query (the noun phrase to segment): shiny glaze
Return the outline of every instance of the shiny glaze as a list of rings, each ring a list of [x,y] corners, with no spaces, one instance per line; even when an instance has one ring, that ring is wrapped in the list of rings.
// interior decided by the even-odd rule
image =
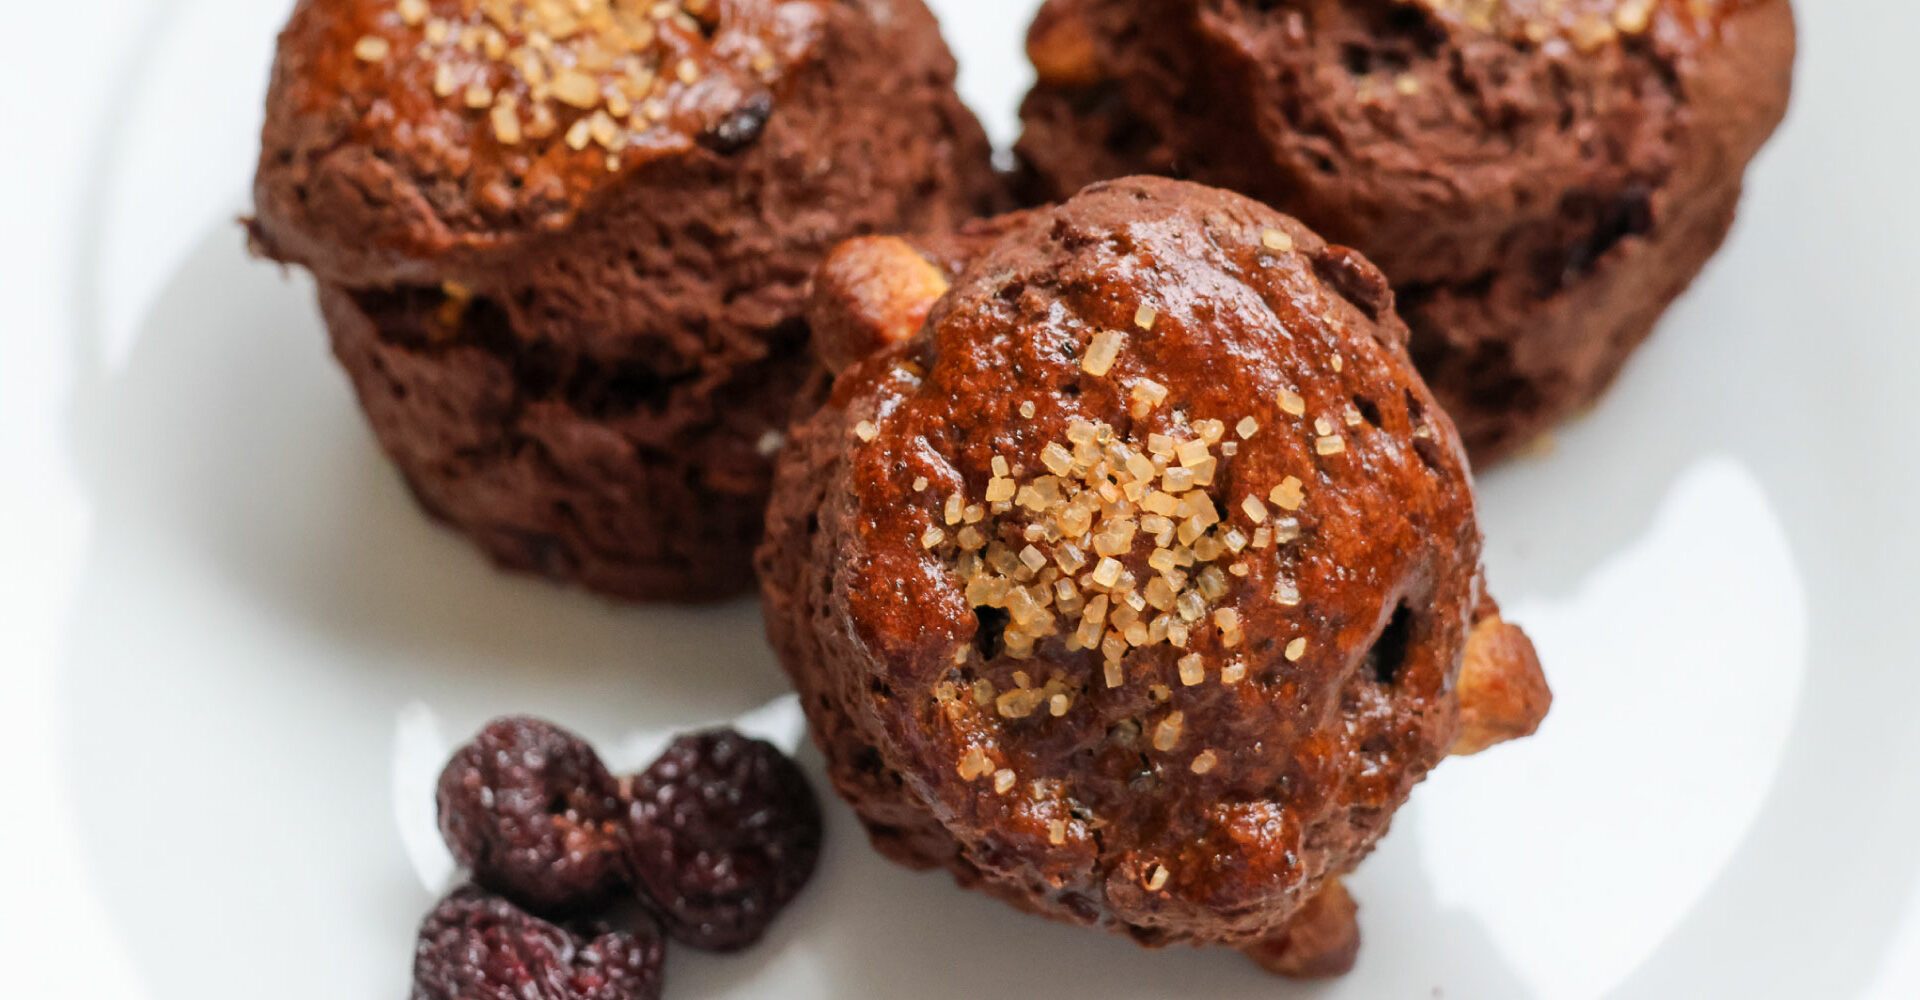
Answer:
[[[528,105],[533,98],[523,80],[483,52],[458,52],[449,58],[427,49],[421,27],[404,24],[390,0],[304,0],[285,29],[278,78],[290,113],[330,128],[324,142],[373,150],[401,166],[454,229],[478,238],[496,227],[531,224],[550,229],[564,227],[598,191],[619,183],[621,176],[660,159],[690,153],[716,125],[752,102],[776,100],[784,78],[817,51],[825,17],[823,0],[716,0],[715,28],[698,31],[672,19],[655,20],[664,116],[649,129],[633,132],[610,170],[608,150],[594,144],[576,151],[564,141],[568,129],[588,112],[558,104],[553,129],[543,136],[528,135],[515,145],[503,144],[488,125],[488,113],[435,93],[435,77],[445,63],[463,86],[475,81]],[[372,62],[355,55],[356,45],[369,36],[387,40],[392,53]],[[432,0],[431,10],[449,16],[472,17],[476,0]],[[684,83],[670,71],[684,60],[698,69],[694,83]],[[772,68],[758,71],[751,65],[762,52],[773,59]],[[568,48],[557,42],[563,60]]]
[[[915,340],[846,371],[822,411],[797,427],[780,475],[761,563],[771,629],[836,775],[884,850],[910,863],[943,865],[1018,905],[1068,920],[1112,925],[1144,940],[1248,944],[1272,934],[1324,883],[1360,861],[1414,783],[1446,753],[1458,720],[1452,692],[1478,591],[1478,538],[1468,477],[1454,432],[1413,372],[1383,278],[1355,253],[1327,245],[1299,224],[1238,196],[1174,182],[1129,178],[1018,221],[958,276]],[[1123,687],[1105,688],[1098,655],[1045,640],[1032,661],[970,653],[980,627],[948,563],[919,542],[951,491],[981,497],[995,454],[1028,469],[1075,417],[1103,421],[1131,437],[1176,429],[1179,418],[1236,420],[1253,414],[1264,427],[1222,465],[1215,503],[1222,508],[1291,474],[1307,481],[1301,539],[1250,563],[1223,603],[1240,613],[1247,641],[1229,651],[1212,635],[1193,642],[1209,666],[1205,683],[1183,686],[1170,647],[1133,650]],[[1016,670],[1066,681],[1076,695],[1065,715],[1007,719],[963,693],[976,676],[1010,689]],[[1088,375],[1079,361],[1094,330],[1130,328],[1143,301],[1159,310],[1151,333],[1135,330],[1107,376]],[[1367,659],[1401,605],[1410,613],[1403,663],[1383,683]],[[1128,413],[1126,386],[1143,376],[1170,387],[1167,403],[1137,422]],[[975,750],[1019,779],[1010,793],[956,773]],[[1146,733],[1173,708],[1185,713],[1185,736],[1168,752],[1152,748]],[[1348,449],[1317,455],[1312,420],[1333,413]],[[1283,388],[1306,398],[1306,417],[1286,418],[1274,402]],[[1300,603],[1284,607],[1271,593],[1280,574],[1298,580]],[[1295,249],[1279,254],[1261,245],[1266,230],[1286,232]],[[1221,683],[1220,667],[1237,659],[1248,668],[1243,682]],[[1337,415],[1362,402],[1373,417],[1350,428]],[[1201,775],[1190,764],[1205,749],[1220,762]],[[1309,643],[1297,663],[1281,652],[1296,637]],[[1142,546],[1124,562],[1144,573]],[[1163,887],[1148,888],[1158,867],[1169,870]]]

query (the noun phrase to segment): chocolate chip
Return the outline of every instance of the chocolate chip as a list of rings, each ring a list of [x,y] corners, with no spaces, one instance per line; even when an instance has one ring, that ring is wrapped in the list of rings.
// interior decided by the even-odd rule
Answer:
[[[770,94],[760,93],[748,98],[737,108],[710,127],[703,137],[703,143],[716,152],[731,153],[751,144],[758,139],[772,113],[772,100]]]

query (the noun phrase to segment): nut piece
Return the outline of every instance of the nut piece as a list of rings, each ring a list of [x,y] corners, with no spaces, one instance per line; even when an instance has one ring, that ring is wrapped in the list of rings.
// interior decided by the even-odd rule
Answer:
[[[1550,708],[1552,697],[1532,643],[1520,628],[1503,622],[1496,611],[1477,621],[1468,638],[1458,688],[1462,727],[1450,752],[1459,756],[1472,755],[1500,743],[1533,734]]]
[[[1246,954],[1265,969],[1277,975],[1299,979],[1337,977],[1352,969],[1359,950],[1360,934],[1356,919],[1357,905],[1340,881],[1332,879],[1297,911],[1284,930],[1272,937],[1244,949]]]
[[[1071,88],[1090,86],[1102,82],[1104,75],[1099,67],[1093,33],[1078,2],[1056,2],[1044,5],[1028,33],[1027,53],[1042,86]]]
[[[933,305],[949,287],[945,275],[905,241],[895,237],[863,237],[846,241],[833,250],[816,272],[809,311],[812,322],[815,354],[835,374],[889,345],[903,342],[919,329]]]

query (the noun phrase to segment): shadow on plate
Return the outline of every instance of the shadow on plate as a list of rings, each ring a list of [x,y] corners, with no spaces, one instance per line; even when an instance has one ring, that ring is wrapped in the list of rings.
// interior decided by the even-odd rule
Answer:
[[[459,539],[425,521],[377,453],[326,350],[303,286],[245,258],[237,226],[211,230],[157,298],[125,359],[84,379],[74,395],[74,453],[94,510],[93,537],[76,602],[71,661],[63,676],[75,804],[106,900],[162,998],[206,997],[210,966],[235,984],[273,982],[288,945],[285,912],[302,914],[292,925],[328,946],[365,941],[390,958],[382,981],[312,984],[315,998],[379,994],[403,979],[413,924],[426,905],[395,841],[388,789],[395,712],[414,699],[434,705],[458,732],[502,711],[546,713],[597,736],[727,718],[786,691],[751,601],[694,610],[624,607],[492,570]],[[213,933],[177,919],[180,899],[219,899],[234,924]]]
[[[304,978],[282,996],[332,999],[399,992],[414,921],[426,904],[395,841],[386,793],[394,711],[419,698],[462,727],[508,709],[553,714],[597,738],[733,715],[783,690],[750,603],[692,612],[623,607],[492,572],[457,539],[424,523],[371,446],[302,293],[241,254],[238,231],[223,225],[207,236],[155,303],[125,362],[84,375],[74,402],[74,446],[95,511],[94,544],[80,589],[65,693],[74,802],[107,904],[161,1000],[252,996],[297,956]],[[1759,819],[1671,936],[1615,984],[1617,995],[1848,995],[1872,975],[1915,876],[1920,810],[1905,763],[1916,758],[1911,713],[1920,682],[1887,630],[1909,613],[1892,593],[1859,587],[1857,579],[1906,580],[1912,545],[1885,532],[1912,517],[1886,496],[1853,496],[1836,521],[1829,491],[1863,479],[1845,462],[1911,447],[1885,427],[1850,427],[1862,447],[1828,450],[1819,410],[1886,380],[1835,378],[1817,330],[1819,302],[1735,287],[1732,274],[1767,274],[1766,246],[1803,244],[1805,216],[1776,211],[1763,240],[1745,240],[1675,315],[1616,392],[1549,457],[1493,472],[1482,485],[1495,589],[1510,603],[1571,595],[1600,562],[1641,535],[1672,481],[1703,454],[1730,454],[1755,474],[1786,527],[1806,587],[1815,653],[1789,746]],[[1044,923],[879,861],[837,805],[828,860],[817,883],[763,949],[727,960],[676,952],[674,996],[741,995],[769,982],[836,995],[1009,995],[1162,996],[1202,989],[1215,995],[1520,997],[1530,995],[1475,915],[1440,907],[1407,837],[1391,838],[1357,879],[1369,947],[1355,976],[1325,986],[1279,987],[1235,956],[1189,950],[1147,954],[1119,940]],[[220,928],[175,918],[180,898],[219,901]],[[1742,709],[1737,688],[1696,713],[1701,727]],[[1623,775],[1621,780],[1715,780],[1675,760],[1666,775]],[[1618,718],[1621,739],[1659,740]],[[1849,927],[1809,947],[1810,927]],[[353,961],[313,964],[320,952],[353,953]]]
[[[458,539],[424,521],[377,453],[324,346],[303,287],[243,258],[237,230],[213,230],[158,297],[124,362],[82,385],[74,403],[76,450],[97,517],[66,678],[75,802],[105,897],[158,998],[229,996],[207,976],[217,964],[238,998],[280,974],[292,927],[307,938],[379,957],[340,964],[287,995],[331,998],[392,990],[404,977],[413,923],[429,904],[395,838],[387,794],[395,712],[422,701],[462,727],[501,711],[535,711],[563,719],[597,739],[733,716],[784,691],[751,602],[700,610],[629,608],[493,571]],[[1198,981],[1231,995],[1274,995],[1275,983],[1236,955],[1179,949],[1152,955],[1118,939],[1017,916],[939,876],[903,872],[871,853],[849,812],[834,802],[832,847],[818,882],[764,947],[726,960],[675,951],[675,996],[744,995],[758,983],[814,980],[827,995],[1018,995],[1043,974],[1105,996],[1160,995]],[[1380,981],[1426,990],[1439,969],[1488,998],[1522,996],[1470,916],[1421,910],[1416,853],[1385,849],[1368,879],[1394,897],[1366,901]],[[216,934],[173,918],[178,899],[216,900],[233,921]],[[1432,962],[1393,961],[1387,944],[1415,914]],[[964,967],[929,977],[927,955],[951,955]]]
[[[1881,348],[1890,330],[1836,327],[1836,302],[1877,302],[1912,279],[1895,271],[1907,254],[1874,255],[1842,234],[1876,231],[1872,221],[1840,218],[1842,202],[1806,197],[1830,184],[1823,157],[1776,152],[1757,174],[1737,235],[1593,414],[1562,432],[1551,455],[1492,471],[1480,484],[1493,586],[1504,602],[1572,594],[1598,561],[1644,530],[1649,512],[1673,481],[1706,456],[1730,456],[1758,481],[1786,534],[1806,597],[1811,648],[1793,727],[1765,803],[1747,835],[1672,934],[1609,992],[1608,996],[1852,996],[1872,981],[1920,869],[1920,776],[1913,771],[1920,738],[1911,707],[1920,696],[1920,672],[1913,671],[1909,582],[1917,546],[1903,502],[1920,484],[1911,454],[1910,350]],[[1776,144],[1820,148],[1849,141],[1848,118],[1803,110]],[[1744,695],[1736,685],[1691,713],[1703,731],[1738,724]],[[1720,780],[1676,756],[1662,773],[1620,778],[1702,785]],[[1615,721],[1622,740],[1662,739],[1622,717]],[[1605,646],[1610,629],[1633,629],[1633,620],[1597,623],[1590,641]],[[1857,213],[1878,211],[1873,196],[1847,201]],[[1768,622],[1747,619],[1731,626],[1763,630]],[[1648,814],[1644,822],[1656,837],[1663,818]]]
[[[733,958],[675,953],[671,992],[677,998],[753,996],[776,982],[791,996],[956,998],[1015,997],[1160,998],[1178,996],[1289,998],[1469,997],[1478,1000],[1511,1000],[1529,996],[1474,915],[1436,906],[1411,840],[1388,838],[1355,881],[1364,935],[1359,967],[1345,978],[1321,983],[1293,983],[1270,976],[1231,950],[1178,947],[1148,951],[1118,936],[1022,915],[982,894],[958,890],[944,872],[916,873],[888,863],[871,850],[852,813],[835,801],[830,809],[828,851],[815,882],[759,949]]]

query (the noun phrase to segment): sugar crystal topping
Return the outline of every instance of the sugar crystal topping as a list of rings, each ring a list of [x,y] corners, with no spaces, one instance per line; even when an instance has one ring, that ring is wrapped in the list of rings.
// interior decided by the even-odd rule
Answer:
[[[1302,476],[1285,474],[1271,484],[1242,484],[1216,501],[1223,468],[1246,442],[1292,427],[1321,459],[1341,454],[1365,423],[1350,403],[1337,416],[1309,416],[1305,397],[1285,387],[1263,405],[1233,422],[1175,415],[1168,429],[1130,438],[1100,420],[1075,419],[1037,451],[1036,467],[1017,466],[1007,454],[991,455],[987,482],[977,498],[962,489],[930,497],[933,517],[914,538],[918,546],[948,563],[969,607],[999,610],[997,652],[1015,661],[1035,660],[1040,643],[1052,638],[1067,652],[1096,651],[1102,665],[1096,684],[1112,690],[1129,684],[1129,653],[1137,649],[1169,648],[1179,686],[1240,683],[1248,667],[1235,651],[1244,645],[1246,621],[1227,599],[1250,573],[1249,560],[1267,559],[1302,536],[1298,514],[1310,499]],[[1066,715],[1082,689],[1058,675],[1040,681],[1019,670],[1005,691],[982,677],[971,684],[974,701],[1006,719]],[[1127,335],[1110,329],[1095,334],[1080,366],[1094,377],[1124,378],[1114,370],[1127,347]],[[1129,411],[1138,418],[1164,405],[1170,390],[1147,377],[1125,377]],[[1300,586],[1282,573],[1253,598],[1283,609],[1302,605]],[[1152,745],[1165,750],[1178,743],[1182,716],[1174,711],[1150,730]],[[867,443],[878,438],[879,426],[863,419],[852,427],[852,437]],[[1297,662],[1308,649],[1304,637],[1294,636],[1284,645],[1284,659]],[[1135,330],[1148,330],[1160,316],[1143,304],[1135,311]],[[1157,681],[1149,685],[1156,702],[1169,700],[1173,690]],[[912,480],[915,494],[924,495],[929,483],[923,475]],[[964,666],[973,648],[963,646],[952,659]],[[965,770],[979,778],[991,772],[971,761]],[[1273,229],[1259,237],[1270,250],[1277,241]],[[1201,648],[1219,649],[1219,662],[1209,662]]]
[[[1103,677],[1111,688],[1125,684],[1124,658],[1131,649],[1160,646],[1186,651],[1201,630],[1211,630],[1227,649],[1240,642],[1239,614],[1214,607],[1229,593],[1229,566],[1277,544],[1273,529],[1259,530],[1243,505],[1223,513],[1209,492],[1221,474],[1217,448],[1227,431],[1219,420],[1196,420],[1182,437],[1155,432],[1143,443],[1122,440],[1108,424],[1078,419],[1068,425],[1065,440],[1047,443],[1039,453],[1040,468],[1025,476],[1002,456],[995,456],[983,506],[956,492],[939,504],[937,524],[921,540],[950,560],[970,606],[1004,610],[1008,617],[1000,638],[1007,656],[1031,659],[1040,640],[1058,635],[1067,651],[1098,650],[1107,666]],[[1021,718],[1062,692],[1023,686],[995,698],[1001,715]],[[1196,684],[1208,671],[1197,652],[1179,659],[1183,682]],[[1287,540],[1297,537],[1298,523],[1288,519]],[[1133,560],[1144,551],[1144,567]]]
[[[1650,30],[1655,12],[1663,0],[1398,0],[1402,3],[1416,4],[1480,31],[1519,37],[1538,45],[1562,37],[1582,52],[1592,51],[1625,37],[1640,35]],[[1668,5],[1698,20],[1712,17],[1725,0],[1664,0]]]
[[[950,661],[959,668],[983,655],[1046,666],[1038,647],[1049,640],[1068,653],[1097,653],[1100,671],[1091,681],[1012,669],[1010,686],[956,672],[935,686],[935,697],[949,717],[960,719],[969,697],[975,710],[1014,720],[1065,717],[1088,692],[1144,684],[1152,714],[1125,723],[1133,737],[1160,754],[1179,754],[1192,775],[1208,775],[1222,763],[1222,751],[1189,741],[1185,713],[1172,705],[1178,688],[1245,683],[1250,651],[1241,607],[1254,600],[1285,610],[1302,605],[1300,585],[1281,568],[1259,592],[1238,588],[1255,561],[1275,568],[1279,551],[1302,537],[1298,513],[1311,502],[1306,479],[1288,473],[1261,485],[1226,478],[1222,469],[1247,445],[1272,435],[1298,436],[1322,461],[1347,450],[1346,434],[1365,435],[1368,423],[1354,406],[1310,417],[1307,399],[1286,386],[1233,420],[1193,419],[1180,409],[1158,430],[1123,434],[1105,422],[1077,417],[1067,422],[1060,438],[1044,442],[1027,465],[1007,454],[991,454],[984,489],[930,494],[926,476],[912,478],[912,494],[927,499],[932,517],[915,535],[916,545],[946,563],[970,608],[995,610],[993,643],[957,645]],[[1133,311],[1132,331],[1099,330],[1079,360],[1085,374],[1125,383],[1121,396],[1136,421],[1166,405],[1171,390],[1153,379],[1120,370],[1130,337],[1150,333],[1163,316],[1142,303]],[[1019,782],[1015,771],[970,742],[955,766],[961,778],[1008,796]],[[1139,676],[1133,650],[1161,650],[1174,667],[1172,676]],[[1309,640],[1295,631],[1278,651],[1287,663],[1306,656]],[[849,430],[861,443],[877,440],[882,426],[860,419]],[[1292,244],[1285,234],[1268,228],[1257,239],[1270,252]],[[1163,888],[1170,872],[1158,866],[1146,878],[1151,890]],[[1038,409],[1029,400],[1015,407],[1023,418],[1033,419]],[[1065,826],[1051,824],[1049,841],[1063,844]]]
[[[717,24],[720,0],[391,0],[382,33],[365,35],[354,42],[353,55],[364,63],[383,63],[397,57],[408,44],[414,57],[431,67],[433,95],[445,106],[474,115],[504,147],[557,137],[576,152],[593,148],[607,155],[610,168],[618,168],[621,153],[669,117],[671,90],[700,82],[703,64],[682,55],[700,45]],[[745,57],[752,72],[766,79],[778,64],[773,52],[760,47]]]

